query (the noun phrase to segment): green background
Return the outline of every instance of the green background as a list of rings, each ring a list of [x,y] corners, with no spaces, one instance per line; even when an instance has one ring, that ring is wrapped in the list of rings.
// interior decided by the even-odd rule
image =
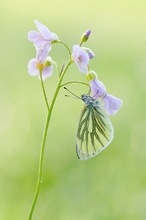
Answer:
[[[83,1],[75,0],[49,1],[41,0],[8,1],[1,0],[0,29],[0,125],[0,220],[22,220],[27,218],[36,185],[40,147],[47,112],[39,80],[35,77],[30,77],[27,72],[27,66],[29,59],[35,57],[35,48],[27,39],[27,33],[31,30],[36,30],[34,20],[36,19],[45,25],[70,47],[79,43],[80,37],[87,29],[91,29],[92,33],[89,40],[84,46],[91,48],[97,56],[90,62],[90,68],[97,72],[99,78],[106,86],[108,93],[115,95],[123,100],[123,106],[117,114],[110,118],[115,130],[115,136],[113,141],[107,149],[92,159],[83,162],[78,160],[75,151],[75,139],[78,120],[82,106],[82,101],[65,97],[66,92],[62,89],[57,99],[51,120],[46,147],[43,180],[39,196],[33,216],[33,220],[72,220],[76,219],[83,220],[125,220],[129,219],[136,220],[146,219],[146,115],[145,111],[146,83],[146,0],[140,0],[91,0]],[[50,55],[61,67],[64,62],[68,60],[68,55],[63,45],[54,45]],[[72,65],[68,71],[64,81],[71,80],[81,80],[86,82],[85,75],[79,72],[76,66]],[[53,75],[44,82],[49,100],[51,99],[57,80],[56,70]],[[67,87],[77,95],[89,92],[85,85],[71,85]]]

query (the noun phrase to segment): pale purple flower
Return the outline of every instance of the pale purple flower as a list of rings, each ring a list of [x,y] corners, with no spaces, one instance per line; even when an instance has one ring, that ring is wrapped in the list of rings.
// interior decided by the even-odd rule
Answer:
[[[88,72],[88,68],[89,58],[88,53],[78,45],[74,45],[73,47],[73,51],[72,56],[73,60],[77,66],[80,72],[86,73]]]
[[[90,72],[93,72],[88,74],[92,74],[94,73],[94,75],[89,75],[95,79],[92,80],[90,80],[90,86],[92,94],[93,97],[96,98],[102,98],[103,103],[106,111],[107,113],[107,114],[111,115],[115,115],[119,109],[122,105],[123,101],[121,99],[117,98],[114,96],[107,94],[106,89],[103,83],[96,78],[95,77],[95,73],[92,71]]]
[[[51,42],[55,40],[59,41],[58,40],[58,39],[57,35],[51,32],[50,31],[48,28],[36,20],[34,21],[36,25],[36,26],[39,31],[40,32],[36,31],[30,31],[28,34],[28,39],[33,42],[35,47],[36,47],[36,49],[40,46],[44,48],[48,49],[48,52],[51,48]]]
[[[38,59],[34,58],[30,60],[28,64],[28,71],[29,75],[34,76],[38,76],[39,80],[40,78],[40,72],[38,68],[37,67],[37,60]],[[53,72],[53,68],[54,69],[52,65],[45,65],[45,62],[44,65],[42,72],[42,79],[44,80],[50,76],[51,76]],[[50,57],[47,57],[46,62],[45,60],[46,64],[48,60],[49,63],[52,61]]]
[[[103,101],[105,108],[105,109],[107,113],[107,114],[111,115],[115,115],[118,111],[121,106],[122,106],[123,102],[121,99],[117,98],[114,96],[108,94],[104,96]]]

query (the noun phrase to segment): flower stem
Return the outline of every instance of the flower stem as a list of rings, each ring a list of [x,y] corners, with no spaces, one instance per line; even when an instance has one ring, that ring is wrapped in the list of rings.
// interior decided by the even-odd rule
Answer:
[[[36,188],[34,196],[30,210],[28,218],[28,220],[31,220],[32,218],[33,213],[37,200],[39,193],[40,188],[42,180],[43,171],[44,159],[45,147],[47,136],[49,124],[51,116],[52,111],[58,94],[61,87],[61,84],[64,76],[68,68],[72,61],[70,60],[69,60],[62,73],[60,77],[57,85],[54,94],[50,107],[51,108],[48,108],[48,104],[47,107],[49,111],[48,112],[45,128],[44,130],[44,134],[43,136],[41,148],[40,155],[39,165],[38,176]],[[45,84],[42,84],[42,86],[45,98],[45,102],[47,100],[46,97],[45,89],[43,85]],[[47,104],[47,102],[45,103]]]
[[[69,48],[64,42],[61,41],[57,42],[65,46],[68,51],[69,55],[70,59],[71,57],[71,52]]]
[[[45,100],[47,106],[48,112],[49,110],[49,106],[46,93],[43,80],[42,75],[42,71],[40,71],[40,76],[42,88]]]
[[[45,127],[44,133],[43,137],[41,150],[40,153],[39,167],[38,174],[38,178],[35,192],[32,204],[30,210],[28,220],[31,220],[32,218],[32,216],[36,203],[38,197],[41,184],[42,180],[43,169],[44,157],[45,146],[47,134],[49,123],[50,119],[49,121],[50,115],[48,111],[48,114]]]
[[[80,84],[85,85],[89,87],[90,87],[90,85],[84,82],[80,81],[72,81],[65,83],[60,86],[63,87],[69,84]]]

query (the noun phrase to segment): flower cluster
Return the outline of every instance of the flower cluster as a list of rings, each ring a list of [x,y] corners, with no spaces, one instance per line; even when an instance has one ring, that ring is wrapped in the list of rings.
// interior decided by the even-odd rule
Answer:
[[[30,31],[28,34],[28,39],[33,42],[34,45],[36,49],[36,58],[34,58],[29,61],[28,68],[28,73],[32,76],[36,76],[40,77],[40,71],[42,71],[42,76],[43,80],[52,75],[53,71],[53,62],[51,58],[52,57],[48,57],[48,53],[51,51],[52,45],[53,44],[58,42],[58,36],[54,33],[50,32],[50,30],[42,24],[36,20],[35,21],[36,26],[38,30],[39,31]]]
[[[122,105],[122,100],[115,97],[111,95],[106,92],[106,89],[102,82],[99,81],[96,73],[93,71],[89,69],[89,63],[90,59],[94,58],[95,54],[94,55],[93,51],[88,48],[84,47],[82,47],[82,44],[87,41],[92,31],[88,30],[81,36],[81,41],[79,45],[74,45],[72,49],[72,53],[71,57],[72,63],[74,62],[78,68],[79,71],[86,74],[86,77],[90,84],[91,91],[94,98],[102,98],[104,105],[107,114],[112,115],[116,114],[119,109]],[[42,79],[44,80],[48,77],[52,75],[53,71],[53,65],[55,62],[48,55],[52,48],[52,44],[60,42],[57,35],[53,33],[46,27],[42,24],[36,20],[35,21],[36,26],[38,30],[39,31],[30,31],[28,34],[28,39],[33,42],[34,45],[36,49],[36,58],[34,58],[29,61],[28,68],[28,73],[32,76],[38,76],[39,79],[40,77],[40,73],[42,73]]]

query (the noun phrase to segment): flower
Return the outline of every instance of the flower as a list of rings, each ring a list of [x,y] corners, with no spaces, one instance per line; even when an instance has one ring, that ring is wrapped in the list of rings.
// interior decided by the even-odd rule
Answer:
[[[91,70],[87,75],[86,77],[89,82],[90,82],[90,86],[92,94],[93,97],[97,99],[98,98],[102,98],[103,103],[107,114],[111,115],[115,115],[118,111],[121,106],[122,106],[123,102],[121,99],[117,98],[116,97],[111,95],[106,92],[106,89],[104,85],[101,81],[98,80],[97,74],[93,71]]]
[[[50,31],[48,28],[36,20],[35,21],[36,26],[39,31],[30,31],[28,34],[28,39],[33,42],[35,47],[36,47],[37,55],[36,54],[37,60],[37,62],[42,63],[44,63],[47,58],[48,54],[50,51],[53,43],[54,43],[58,42],[58,38],[57,35],[51,32]]]
[[[40,46],[47,49],[49,50],[47,51],[51,50],[51,45],[53,42],[57,42],[58,40],[58,36],[54,33],[50,32],[50,30],[45,26],[36,20],[34,21],[36,25],[36,26],[39,31],[40,32],[36,31],[33,31],[33,30],[28,33],[28,40],[32,41],[33,42],[35,47],[36,47],[36,49]]]
[[[41,63],[37,62],[37,58],[34,58],[29,61],[28,66],[28,73],[32,76],[38,76],[39,80],[40,78],[40,71],[42,71],[42,79],[44,80],[50,76],[52,75],[53,71],[54,68],[52,64],[52,60],[51,57],[47,57],[47,58],[44,63]]]
[[[90,86],[92,94],[93,97],[96,98],[102,97],[106,95],[106,89],[104,85],[101,81],[98,80],[97,74],[93,71],[91,70],[87,75],[86,77],[89,82],[90,82]]]
[[[80,72],[86,73],[88,72],[88,68],[89,58],[88,53],[78,45],[74,45],[73,47],[73,51],[72,56],[73,60],[77,66]]]

